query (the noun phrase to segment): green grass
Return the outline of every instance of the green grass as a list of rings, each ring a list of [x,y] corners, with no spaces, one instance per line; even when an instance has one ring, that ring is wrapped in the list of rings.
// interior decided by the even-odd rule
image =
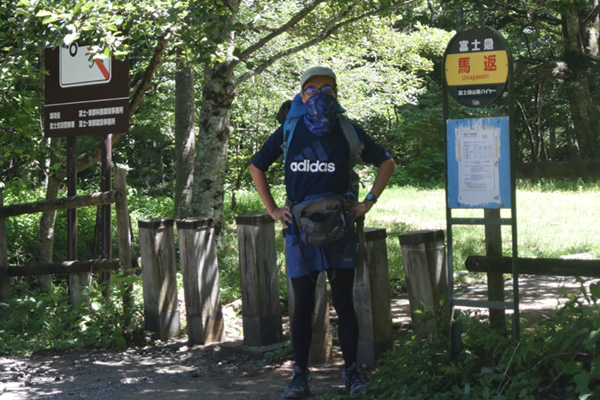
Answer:
[[[516,203],[518,251],[520,257],[555,258],[574,254],[589,257],[595,257],[600,254],[600,225],[596,221],[600,221],[600,191],[596,185],[579,186],[572,190],[558,189],[551,186],[534,186],[522,184],[517,188]],[[388,251],[394,253],[398,245],[398,235],[417,230],[446,230],[445,189],[421,189],[413,187],[391,187],[385,191],[376,205],[367,216],[366,226],[386,228],[388,235]],[[453,248],[456,270],[464,269],[464,260],[471,255],[484,255],[485,250],[484,243],[485,238],[483,226],[465,226],[455,225],[453,229]],[[505,226],[502,230],[504,255],[512,255],[511,227]],[[452,211],[454,217],[483,217],[483,210],[460,209]],[[401,258],[397,264],[392,258],[390,268],[397,275],[401,275]],[[511,217],[510,209],[501,210],[502,217]]]

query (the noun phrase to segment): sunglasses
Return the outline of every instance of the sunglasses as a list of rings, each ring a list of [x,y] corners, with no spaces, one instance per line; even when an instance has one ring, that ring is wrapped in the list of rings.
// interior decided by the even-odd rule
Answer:
[[[321,93],[328,94],[330,95],[334,93],[335,89],[335,88],[329,85],[319,88],[309,87],[305,89],[304,88],[304,92],[310,96],[320,91]]]

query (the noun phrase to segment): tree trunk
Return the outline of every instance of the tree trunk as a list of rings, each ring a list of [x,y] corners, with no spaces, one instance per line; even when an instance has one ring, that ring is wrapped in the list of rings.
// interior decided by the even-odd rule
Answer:
[[[231,82],[230,77],[220,73],[218,69],[212,69],[207,68],[203,92],[201,110],[199,118],[199,132],[196,143],[196,158],[194,170],[192,215],[197,218],[215,218],[215,233],[220,233],[224,221],[223,208],[225,171],[227,162],[227,152],[230,133],[230,121],[231,107],[234,97],[234,86]]]
[[[194,126],[195,105],[194,86],[194,72],[192,67],[182,67],[177,72],[175,78],[176,82],[175,97],[175,148],[176,170],[175,205],[174,215],[176,219],[191,217],[192,194],[194,173],[195,133]]]
[[[594,159],[600,151],[600,146],[595,128],[598,122],[597,117],[599,110],[594,101],[593,94],[588,76],[589,69],[582,65],[585,61],[587,56],[584,52],[584,46],[581,42],[581,31],[587,29],[581,25],[578,12],[572,5],[562,16],[563,21],[565,56],[573,73],[571,83],[567,88],[575,134],[578,144],[580,156],[584,159]]]
[[[57,212],[56,210],[43,212],[40,221],[40,240],[38,262],[43,264],[52,262],[53,254],[54,232],[54,228]],[[54,175],[49,175],[46,181],[46,200],[57,200],[62,179],[58,178]],[[50,154],[48,167],[58,162],[58,156],[62,141],[60,137],[50,139]],[[49,291],[52,285],[52,275],[39,275],[38,280],[43,289]]]

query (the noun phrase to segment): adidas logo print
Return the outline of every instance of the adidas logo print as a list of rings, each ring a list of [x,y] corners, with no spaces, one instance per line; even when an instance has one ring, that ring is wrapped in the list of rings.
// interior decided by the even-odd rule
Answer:
[[[330,173],[335,172],[335,163],[331,163],[318,161],[311,162],[308,160],[301,161],[295,161],[290,164],[290,169],[294,172],[310,172],[314,173],[323,172],[328,172]]]

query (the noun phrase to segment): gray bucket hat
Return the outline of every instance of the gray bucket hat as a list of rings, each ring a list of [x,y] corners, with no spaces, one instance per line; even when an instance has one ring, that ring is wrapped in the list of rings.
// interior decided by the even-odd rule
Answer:
[[[303,89],[306,82],[311,78],[317,76],[327,76],[333,78],[336,82],[336,76],[333,70],[327,67],[319,66],[314,67],[310,68],[303,73],[301,77],[301,88]]]

